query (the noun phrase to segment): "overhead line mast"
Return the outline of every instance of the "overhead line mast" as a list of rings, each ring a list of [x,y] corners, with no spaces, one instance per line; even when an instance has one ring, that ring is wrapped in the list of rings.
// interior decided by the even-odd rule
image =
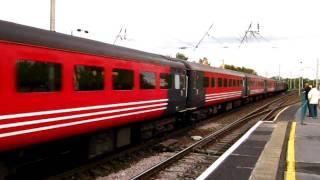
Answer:
[[[212,29],[213,25],[213,22],[208,29],[204,34],[202,37],[199,41],[194,48],[194,50],[199,47],[199,46],[207,35],[209,35],[209,31]]]

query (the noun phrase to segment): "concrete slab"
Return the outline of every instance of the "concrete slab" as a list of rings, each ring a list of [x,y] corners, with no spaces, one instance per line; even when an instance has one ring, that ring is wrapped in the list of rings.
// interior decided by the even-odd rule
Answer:
[[[320,180],[320,175],[317,175],[305,173],[301,173],[297,172],[296,175],[296,179],[299,180]]]
[[[298,110],[295,116],[297,123],[295,137],[295,149],[296,171],[296,177],[298,180],[311,179],[320,179],[320,118],[314,119],[309,117],[305,118],[304,122],[305,126],[300,124],[300,110]]]

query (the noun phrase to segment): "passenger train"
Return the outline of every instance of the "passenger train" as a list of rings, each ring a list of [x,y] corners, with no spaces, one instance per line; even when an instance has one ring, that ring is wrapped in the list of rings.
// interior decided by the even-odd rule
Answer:
[[[222,110],[228,110],[246,103],[287,89],[287,85],[283,82],[258,76],[208,66],[164,56],[112,45],[91,40],[35,28],[4,21],[0,21],[0,150],[0,156],[9,152],[19,152],[23,150],[37,148],[44,144],[60,142],[78,137],[84,138],[81,142],[86,146],[77,146],[77,148],[87,148],[91,158],[103,153],[127,146],[137,139],[147,139],[160,132],[169,130],[174,126],[197,120],[204,116],[212,115]]]

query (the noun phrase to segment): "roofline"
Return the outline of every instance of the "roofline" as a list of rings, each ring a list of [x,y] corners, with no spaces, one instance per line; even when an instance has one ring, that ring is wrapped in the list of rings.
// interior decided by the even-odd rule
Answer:
[[[118,46],[96,41],[73,36],[60,33],[27,26],[5,21],[0,20],[0,40],[16,43],[36,46],[67,51],[82,53],[100,56],[115,58],[119,58],[125,60],[129,60],[140,61],[146,63],[156,64],[169,66],[179,68],[185,68],[183,63],[179,61],[173,60],[162,55],[150,53],[146,52]]]

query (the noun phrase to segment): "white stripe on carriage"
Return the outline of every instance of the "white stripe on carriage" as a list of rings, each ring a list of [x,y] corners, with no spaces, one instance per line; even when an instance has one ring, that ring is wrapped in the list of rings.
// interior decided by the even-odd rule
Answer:
[[[236,95],[241,95],[241,93],[236,93],[232,94],[221,95],[209,96],[205,97],[206,99],[211,98],[218,97],[222,97]]]
[[[223,97],[219,98],[207,99],[206,102],[214,101],[223,99],[234,98],[239,98],[242,96],[231,96],[227,97]]]
[[[241,94],[241,92],[238,92],[236,93],[222,94],[212,94],[208,96],[205,97],[218,96],[223,96],[237,94]]]
[[[230,95],[228,96],[216,97],[206,98],[205,100],[217,99],[221,99],[226,98],[226,99],[232,97],[240,97],[240,95]]]
[[[161,102],[166,102],[169,100],[167,99],[158,99],[160,100],[141,101],[132,102],[122,103],[110,104],[104,105],[90,106],[74,108],[62,109],[56,110],[42,111],[36,112],[20,113],[16,114],[0,115],[0,120],[18,118],[27,117],[43,115],[47,115],[59,113],[63,113],[81,111],[88,110],[99,109],[115,107],[127,106],[132,105],[136,105]]]
[[[14,136],[19,135],[26,134],[43,131],[47,130],[60,128],[84,124],[101,121],[110,119],[128,116],[145,113],[156,111],[164,110],[168,108],[164,107],[162,108],[153,109],[149,110],[139,111],[117,115],[99,118],[91,119],[80,121],[73,122],[55,125],[46,126],[42,127],[24,130],[11,132],[7,133],[0,134],[0,138],[2,138]]]
[[[230,92],[218,93],[206,94],[206,96],[216,95],[220,95],[234,93],[240,93],[243,91],[232,91]]]
[[[149,108],[154,107],[165,106],[169,103],[160,103],[162,104],[157,104],[142,106],[140,106],[129,108],[116,109],[112,110],[102,111],[90,113],[81,114],[65,116],[37,120],[34,120],[22,122],[11,123],[0,125],[0,129],[10,128],[15,127],[30,125],[37,124],[60,121],[72,119],[85,117],[92,116],[107,114],[119,112],[135,110]]]

